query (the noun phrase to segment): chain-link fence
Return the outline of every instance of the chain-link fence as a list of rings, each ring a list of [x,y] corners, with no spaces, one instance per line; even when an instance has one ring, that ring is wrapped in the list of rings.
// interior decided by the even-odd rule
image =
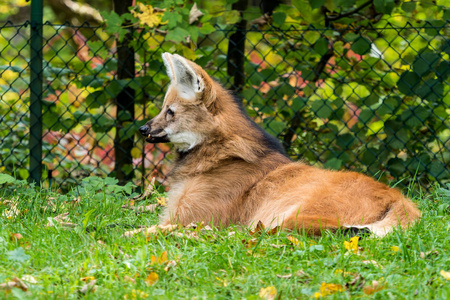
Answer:
[[[164,39],[164,34],[136,29],[130,30],[123,42],[118,42],[100,27],[46,24],[43,28],[43,91],[38,95],[42,105],[42,142],[43,182],[63,187],[89,175],[117,176],[123,180],[132,180],[139,184],[153,175],[162,182],[169,169],[172,155],[168,144],[146,144],[136,131],[139,127],[158,113],[168,81],[161,59],[162,52],[177,52],[204,67],[215,79],[236,92],[252,118],[266,130],[280,139],[292,158],[334,169],[349,169],[365,172],[383,180],[398,182],[404,186],[414,181],[427,188],[435,182],[449,182],[450,142],[450,62],[450,23],[428,24],[418,27],[408,24],[401,27],[384,22],[376,28],[315,28],[282,30],[275,28],[263,29],[254,28],[244,31],[245,47],[243,52],[230,47],[229,38],[236,31],[218,29],[204,37],[195,45],[178,48]],[[12,173],[21,178],[29,178],[30,136],[30,88],[30,23],[18,25],[7,23],[0,27],[0,171]]]

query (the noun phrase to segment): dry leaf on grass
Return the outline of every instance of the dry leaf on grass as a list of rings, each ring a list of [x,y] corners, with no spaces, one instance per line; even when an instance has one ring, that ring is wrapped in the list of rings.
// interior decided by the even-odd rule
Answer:
[[[182,238],[195,239],[199,239],[199,237],[197,233],[198,232],[187,232],[183,233],[179,232],[177,232],[176,231],[175,236]]]
[[[23,236],[19,233],[12,233],[10,236],[10,240],[13,241],[17,241],[24,238],[23,237]]]
[[[137,196],[133,198],[132,197],[133,204],[134,202],[135,201],[139,201],[144,200],[153,194],[153,191],[155,186],[155,182],[156,178],[154,177],[153,177],[151,182],[147,187],[143,194]]]
[[[362,288],[364,286],[365,282],[364,278],[358,273],[350,273],[350,277],[351,275],[353,278],[350,282],[346,283],[346,286],[347,288],[352,287],[358,290]]]
[[[356,254],[358,251],[358,245],[359,237],[357,236],[350,238],[350,241],[344,241],[344,245],[345,249],[346,249]]]
[[[96,281],[95,279],[90,281],[86,284],[82,286],[84,287],[77,291],[82,294],[87,294],[89,292],[94,292],[96,288],[96,284],[97,280]]]
[[[136,280],[133,278],[127,275],[125,275],[123,279],[124,281],[134,283],[132,284],[136,283]]]
[[[262,288],[261,288],[259,293],[259,297],[263,299],[271,300],[275,299],[276,295],[277,295],[277,291],[275,287],[273,286],[268,286],[270,287]]]
[[[399,247],[397,246],[392,246],[391,245],[390,250],[394,252],[398,252],[399,251]]]
[[[28,282],[29,283],[36,284],[37,282],[37,280],[31,275],[23,275],[21,279],[24,281]]]
[[[246,248],[251,248],[255,246],[257,244],[258,240],[257,238],[252,238],[254,239],[247,240],[243,239],[241,242],[245,245]]]
[[[28,290],[28,286],[20,279],[19,278],[15,278],[10,282],[0,284],[0,289],[6,290],[10,290],[14,287],[19,288],[24,291],[26,291]]]
[[[151,257],[151,264],[162,264],[166,262],[167,260],[167,251],[165,251],[158,257],[157,257],[153,255]]]
[[[444,279],[449,280],[450,280],[450,272],[447,272],[443,270],[441,270],[440,273],[440,275],[444,277]]]
[[[146,236],[155,235],[159,233],[159,232],[166,233],[170,232],[178,228],[178,225],[154,225],[148,228],[141,228],[125,232],[123,237],[126,237],[130,238],[139,233],[143,233]]]
[[[171,261],[167,261],[166,265],[167,266],[163,269],[167,272],[178,264],[177,263],[175,260],[169,260]]]
[[[378,268],[383,269],[384,269],[384,267],[374,260],[363,260],[365,261],[361,261],[361,263],[369,265],[370,264]]]
[[[12,219],[18,216],[20,212],[17,208],[17,202],[13,201],[6,200],[2,203],[5,205],[9,207],[9,209],[5,209],[2,214],[2,216],[8,219]]]
[[[75,227],[79,225],[78,224],[72,223],[70,222],[69,213],[67,212],[62,214],[61,214],[53,218],[48,218],[48,223],[44,226],[48,227],[52,227],[56,225],[54,224],[58,224],[62,227],[64,227],[70,229]]]
[[[424,252],[420,252],[420,258],[424,259],[429,256],[438,256],[439,254],[439,252],[435,250],[431,250],[433,251]]]
[[[294,246],[303,246],[303,242],[301,242],[296,238],[292,236],[288,235],[287,238]]]
[[[134,300],[139,299],[147,299],[149,296],[149,294],[139,290],[133,289],[131,292],[131,294],[128,294],[124,295],[124,299],[126,300],[130,299]]]
[[[133,205],[123,205],[122,208],[126,209],[133,210],[140,213],[149,212],[154,212],[156,209],[158,205],[156,204],[149,204],[151,205],[143,206],[137,206],[137,207]]]
[[[157,204],[164,207],[167,206],[167,199],[164,197],[160,197],[158,198],[157,199]]]
[[[383,289],[385,287],[379,283],[380,282],[374,280],[371,285],[366,286],[363,288],[363,292],[367,295],[370,295],[375,293]]]
[[[82,281],[88,282],[96,279],[95,278],[94,276],[93,276],[89,276],[85,277],[79,279]]]
[[[292,277],[294,275],[290,274],[287,274],[283,275],[277,274],[276,276],[279,278],[287,279]]]
[[[149,273],[149,274],[145,280],[145,283],[150,286],[157,282],[159,278],[159,277],[157,273],[153,272]]]
[[[190,229],[197,229],[201,230],[203,228],[204,224],[203,220],[202,222],[198,223],[193,222],[189,224],[186,226],[185,227],[185,228]]]
[[[325,297],[325,296],[333,294],[338,292],[342,292],[345,291],[345,287],[339,284],[335,284],[322,282],[320,289],[320,292],[318,292],[314,293],[314,297],[317,298]]]
[[[259,220],[254,230],[250,231],[250,235],[261,234],[263,231],[264,233],[265,228],[264,224],[260,221]]]

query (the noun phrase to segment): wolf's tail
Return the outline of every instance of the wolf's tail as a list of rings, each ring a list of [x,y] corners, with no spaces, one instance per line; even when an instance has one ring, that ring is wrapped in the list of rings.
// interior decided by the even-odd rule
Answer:
[[[375,235],[382,236],[388,233],[395,227],[399,225],[403,228],[406,228],[412,225],[420,216],[420,212],[414,203],[410,201],[405,198],[400,200],[393,203],[388,211],[385,215],[383,219],[374,223],[365,225],[363,226],[370,229]]]
[[[403,228],[406,228],[413,224],[420,216],[420,212],[414,203],[404,198],[399,200],[392,203],[387,212],[382,219],[370,224],[361,225],[343,224],[336,219],[329,218],[315,215],[298,215],[292,216],[284,221],[282,227],[286,229],[299,231],[310,235],[314,235],[318,236],[322,234],[324,230],[328,230],[334,232],[340,231],[345,232],[358,232],[359,228],[361,232],[365,233],[367,229],[377,236],[383,236],[390,232],[393,228],[399,225]]]

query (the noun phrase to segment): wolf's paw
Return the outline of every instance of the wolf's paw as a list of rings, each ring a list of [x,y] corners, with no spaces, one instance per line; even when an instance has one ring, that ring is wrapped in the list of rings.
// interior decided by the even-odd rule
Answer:
[[[341,229],[341,232],[343,235],[352,237],[354,236],[363,237],[367,237],[371,235],[372,233],[369,228],[365,227],[356,227],[348,226],[350,227],[345,227]]]

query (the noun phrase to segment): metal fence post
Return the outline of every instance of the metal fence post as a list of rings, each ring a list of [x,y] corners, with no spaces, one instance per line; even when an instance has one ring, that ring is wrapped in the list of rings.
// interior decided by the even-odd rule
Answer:
[[[43,0],[31,0],[31,15],[30,54],[30,138],[29,142],[30,160],[30,179],[39,186],[42,175],[42,104],[41,102],[43,86],[42,71],[42,63],[43,59],[42,54]]]

